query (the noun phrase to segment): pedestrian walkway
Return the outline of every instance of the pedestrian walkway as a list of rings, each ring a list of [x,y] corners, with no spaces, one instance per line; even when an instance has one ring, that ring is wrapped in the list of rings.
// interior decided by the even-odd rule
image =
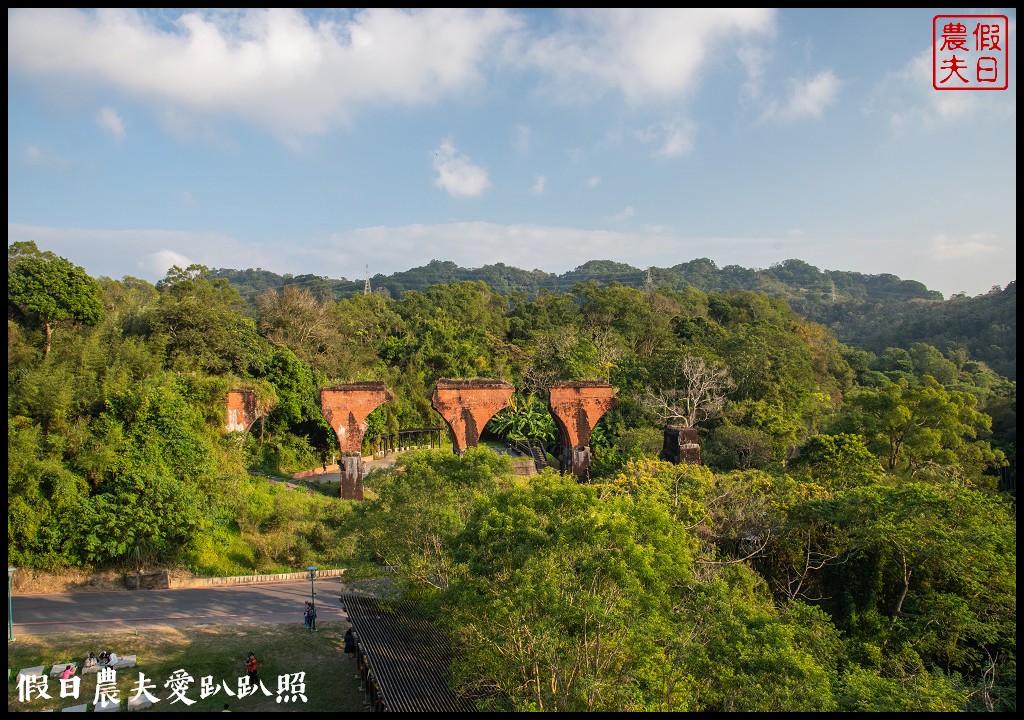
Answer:
[[[309,482],[330,483],[340,483],[341,479],[340,467],[337,463],[324,468],[320,467],[291,474],[291,479]],[[384,455],[363,456],[364,476],[374,470],[388,468],[393,466],[402,454],[400,450]]]

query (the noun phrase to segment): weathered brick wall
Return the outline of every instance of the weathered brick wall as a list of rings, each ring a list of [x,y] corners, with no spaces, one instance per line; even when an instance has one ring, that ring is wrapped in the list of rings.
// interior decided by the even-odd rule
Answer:
[[[593,428],[604,414],[619,404],[612,385],[596,381],[558,382],[550,388],[549,407],[554,416],[562,437],[562,466],[580,479],[589,481],[591,454],[589,444]]]
[[[383,383],[373,382],[347,384],[321,389],[321,413],[335,432],[342,453],[359,453],[367,426],[365,420],[370,413],[382,404],[390,400],[392,396]]]
[[[340,496],[346,499],[363,500],[363,462],[361,456],[361,446],[367,427],[366,418],[375,409],[393,397],[382,382],[364,382],[330,387],[321,389],[321,412],[336,434],[343,457],[339,459],[341,485]]]
[[[226,432],[247,432],[257,418],[257,414],[255,392],[251,390],[232,390],[227,393],[226,401],[227,409]]]
[[[475,379],[463,380],[441,379],[436,385],[432,399],[433,406],[444,419],[452,432],[455,452],[461,454],[467,447],[474,447],[478,444],[481,432],[491,417],[497,412],[507,406],[514,390],[511,384],[497,380]]]
[[[596,381],[558,382],[550,388],[549,406],[563,435],[563,444],[575,448],[588,446],[593,428],[607,411],[618,405],[618,400],[614,395],[614,388],[609,384]]]
[[[701,464],[701,453],[698,441],[698,432],[696,428],[674,425],[667,425],[664,431],[663,451],[661,455],[663,459],[677,464],[684,463],[697,465]]]

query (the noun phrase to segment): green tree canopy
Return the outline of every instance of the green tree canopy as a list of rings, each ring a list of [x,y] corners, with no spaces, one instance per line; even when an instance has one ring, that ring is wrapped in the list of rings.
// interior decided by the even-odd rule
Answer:
[[[103,308],[100,299],[101,286],[81,268],[49,251],[41,252],[34,242],[14,242],[9,247],[9,268],[8,293],[9,303],[27,315],[38,319],[45,333],[44,356],[49,356],[53,326],[59,323],[76,322],[93,325],[103,318]]]
[[[1005,465],[1005,456],[984,440],[977,439],[979,431],[991,431],[991,418],[977,410],[977,397],[966,392],[948,391],[933,378],[927,375],[918,383],[912,384],[903,379],[879,389],[862,390],[851,394],[848,411],[842,423],[846,429],[865,437],[869,448],[878,456],[890,471],[900,468],[913,472],[929,469],[952,470],[977,480],[985,468]]]

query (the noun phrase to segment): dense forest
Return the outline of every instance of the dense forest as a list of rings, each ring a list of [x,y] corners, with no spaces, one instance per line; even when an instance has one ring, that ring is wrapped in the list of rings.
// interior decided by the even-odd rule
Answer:
[[[517,269],[500,263],[475,269],[460,268],[451,262],[432,261],[427,265],[387,276],[379,275],[359,281],[337,280],[311,275],[280,275],[260,269],[237,270],[213,269],[212,275],[227,279],[245,297],[253,297],[266,290],[292,285],[336,300],[364,292],[367,279],[374,290],[397,298],[407,290],[425,291],[430,285],[482,280],[492,291],[511,297],[524,292],[531,299],[543,290],[555,293],[568,293],[580,282],[593,282],[601,286],[616,283],[627,287],[678,291],[693,288],[706,292],[747,290],[784,300],[794,311],[811,321],[827,326],[842,343],[878,354],[890,347],[908,349],[915,342],[928,343],[945,354],[965,352],[1009,379],[1015,380],[1015,281],[972,299],[961,293],[947,299],[918,282],[889,274],[873,275],[840,271],[823,271],[800,260],[788,260],[766,269],[750,269],[732,265],[721,268],[705,257],[668,268],[641,269],[610,261],[590,261],[562,275]]]
[[[176,567],[207,575],[295,570],[311,563],[375,575],[387,566],[394,588],[450,634],[458,687],[479,692],[490,710],[515,711],[1015,711],[1015,354],[1015,284],[980,297],[943,299],[914,281],[828,272],[792,260],[768,271],[745,271],[700,261],[652,272],[595,262],[559,278],[492,265],[489,279],[468,279],[452,264],[432,263],[418,277],[373,278],[374,292],[321,278],[176,267],[155,285],[136,278],[99,278],[31,242],[9,244],[8,564],[46,570]],[[322,387],[356,381],[383,381],[394,397],[368,417],[367,450],[389,432],[442,424],[429,397],[439,378],[497,378],[515,385],[512,402],[484,428],[489,437],[542,439],[557,451],[558,435],[546,405],[553,382],[596,379],[614,386],[619,403],[596,424],[589,481],[548,469],[527,478],[514,474],[510,459],[484,448],[409,451],[392,468],[367,475],[365,501],[295,492],[270,479],[319,465],[339,447],[318,406]],[[263,417],[248,433],[225,433],[225,394],[239,387],[254,390]],[[674,464],[659,457],[668,422],[699,430],[702,464]]]

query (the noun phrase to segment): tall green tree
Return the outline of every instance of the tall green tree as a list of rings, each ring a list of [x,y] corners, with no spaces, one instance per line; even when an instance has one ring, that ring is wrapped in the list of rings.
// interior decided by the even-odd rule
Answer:
[[[823,434],[813,436],[800,448],[799,453],[789,466],[792,471],[804,480],[821,484],[831,491],[874,484],[880,480],[883,474],[883,469],[877,458],[868,449],[862,437],[848,434],[828,435]]]
[[[103,318],[103,308],[100,298],[101,286],[80,267],[49,251],[41,252],[33,241],[12,243],[9,247],[9,263],[8,294],[9,304],[41,323],[44,333],[44,357],[49,355],[53,328],[59,324],[77,322],[93,326]]]
[[[451,583],[453,566],[451,539],[462,531],[476,502],[510,480],[512,469],[509,459],[482,448],[469,448],[462,456],[426,451],[407,453],[390,472],[375,473],[367,477],[366,486],[377,494],[377,498],[362,504],[357,511],[362,522],[363,549],[372,562],[393,567],[399,584],[408,587],[444,589]]]
[[[172,267],[156,286],[160,297],[139,324],[139,331],[145,334],[148,340],[165,348],[167,367],[184,371],[201,370],[216,374],[232,372],[245,377],[256,374],[265,364],[269,351],[269,343],[258,334],[255,321],[243,313],[244,305],[238,293],[224,279],[214,278],[206,266],[194,264],[186,268]]]
[[[466,650],[465,661],[458,665],[464,683],[496,689],[520,710],[573,712],[646,709],[644,696],[638,691],[645,668],[658,654],[656,639],[665,634],[658,628],[669,612],[669,589],[687,578],[690,547],[683,529],[671,521],[667,509],[650,500],[617,494],[602,502],[594,489],[553,473],[543,473],[528,486],[495,493],[478,505],[461,535],[453,540],[453,556],[464,569],[445,598],[445,616]]]
[[[926,375],[920,382],[912,384],[903,378],[880,389],[866,389],[851,394],[847,413],[841,424],[848,430],[864,436],[870,449],[882,460],[888,470],[904,469],[913,472],[929,469],[951,470],[977,480],[985,469],[1005,465],[1005,457],[1001,451],[992,449],[988,441],[977,439],[980,431],[991,431],[991,418],[977,410],[977,398],[970,393],[947,390],[932,377]]]
[[[875,664],[885,677],[907,679],[929,668],[938,668],[948,675],[960,675],[972,691],[975,706],[984,707],[983,697],[997,687],[1005,699],[1006,683],[1014,682],[1016,629],[1016,530],[1013,506],[1001,498],[957,483],[929,483],[908,481],[895,486],[876,485],[852,489],[836,499],[831,517],[849,538],[850,546],[846,564],[832,566],[832,600],[825,604],[853,643],[859,643],[866,665]]]

